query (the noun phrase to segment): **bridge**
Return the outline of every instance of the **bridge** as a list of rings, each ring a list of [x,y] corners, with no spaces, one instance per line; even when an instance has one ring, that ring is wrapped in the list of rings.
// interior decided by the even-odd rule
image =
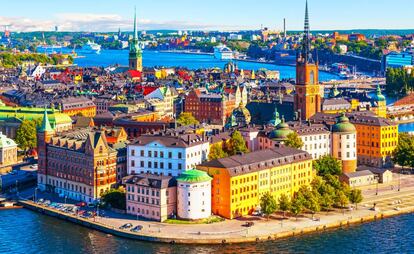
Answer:
[[[386,85],[385,80],[385,78],[358,78],[360,79],[342,80],[336,80],[324,82],[322,82],[326,89],[332,88],[334,84],[335,85],[336,85],[338,89],[360,89],[371,90],[375,90],[378,84],[382,87]]]

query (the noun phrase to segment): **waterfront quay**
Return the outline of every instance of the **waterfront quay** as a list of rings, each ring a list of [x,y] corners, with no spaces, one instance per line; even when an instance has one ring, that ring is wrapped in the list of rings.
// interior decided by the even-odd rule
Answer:
[[[29,199],[22,199],[18,202],[26,208],[37,212],[109,234],[134,240],[174,244],[219,244],[248,243],[268,241],[314,233],[319,233],[329,230],[344,228],[403,214],[414,212],[414,178],[410,175],[401,177],[402,179],[396,180],[392,183],[378,187],[372,186],[364,188],[364,202],[358,205],[344,210],[336,209],[329,212],[319,212],[314,215],[304,214],[296,218],[291,216],[284,219],[282,214],[271,215],[269,219],[259,216],[248,216],[234,220],[230,220],[209,224],[173,224],[142,220],[132,216],[108,211],[100,211],[101,216],[87,218],[74,214],[65,213],[56,209],[39,204]],[[139,225],[143,228],[137,232],[131,232],[130,229]],[[131,222],[132,227],[128,229],[120,229],[121,226]],[[390,186],[398,186],[397,180],[403,187],[400,191]],[[253,222],[252,226],[246,228],[246,222]],[[64,201],[70,203],[69,199]],[[41,197],[41,193],[36,194]]]

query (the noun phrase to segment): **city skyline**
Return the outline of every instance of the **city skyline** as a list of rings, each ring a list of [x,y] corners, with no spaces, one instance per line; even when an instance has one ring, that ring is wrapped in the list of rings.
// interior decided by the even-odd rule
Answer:
[[[121,0],[116,2],[108,1],[93,1],[83,2],[76,0],[69,3],[57,3],[47,0],[33,2],[19,1],[3,3],[3,8],[8,11],[0,16],[0,25],[11,25],[10,29],[14,31],[49,31],[58,26],[60,31],[117,31],[119,28],[124,31],[132,31],[133,9],[137,5],[138,24],[140,30],[159,30],[163,29],[172,30],[247,30],[258,29],[262,26],[277,30],[282,30],[284,17],[287,21],[287,29],[298,31],[303,30],[303,13],[305,5],[305,0],[295,0],[283,5],[279,1],[263,0],[256,11],[252,11],[252,7],[249,1],[241,0],[237,4],[222,2],[215,0],[196,4],[188,0],[165,1],[161,0],[154,3],[148,0],[134,1]],[[410,29],[412,20],[409,11],[414,6],[414,2],[399,0],[393,1],[393,5],[406,6],[397,12],[389,12],[389,1],[383,0],[376,1],[374,6],[371,1],[349,0],[346,7],[336,3],[331,3],[327,6],[325,1],[319,0],[309,1],[311,25],[312,30],[380,29]],[[357,10],[371,10],[363,12]]]

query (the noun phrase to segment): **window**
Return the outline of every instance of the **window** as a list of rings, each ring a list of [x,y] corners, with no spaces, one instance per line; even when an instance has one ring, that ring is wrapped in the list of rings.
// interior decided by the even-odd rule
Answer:
[[[131,160],[131,167],[135,167],[135,161],[133,160]]]
[[[141,150],[140,153],[140,154],[143,158],[144,154],[144,150]]]
[[[150,151],[148,151],[148,157],[152,157],[152,152]]]
[[[181,170],[182,168],[182,164],[180,163],[178,163],[178,169]]]
[[[158,152],[156,151],[154,151],[154,157],[158,157]]]
[[[164,152],[162,151],[160,151],[160,157],[163,158],[164,156]]]
[[[135,150],[133,148],[131,151],[131,156],[135,156]]]
[[[182,157],[182,153],[180,151],[178,154],[178,158],[181,159]]]
[[[172,158],[172,152],[168,152],[168,158]]]
[[[168,163],[168,169],[170,169],[171,171],[172,167],[172,163]]]

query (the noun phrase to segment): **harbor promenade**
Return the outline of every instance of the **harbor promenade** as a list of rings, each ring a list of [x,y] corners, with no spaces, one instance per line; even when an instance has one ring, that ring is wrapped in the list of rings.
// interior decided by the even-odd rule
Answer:
[[[139,240],[175,244],[213,244],[255,242],[272,240],[312,233],[318,233],[329,230],[348,227],[406,213],[414,213],[414,186],[400,191],[383,190],[381,195],[371,194],[365,197],[365,201],[358,205],[358,209],[339,210],[317,213],[313,219],[311,214],[302,215],[297,218],[291,217],[284,219],[282,215],[274,215],[269,218],[257,217],[251,217],[235,220],[231,220],[210,224],[172,224],[138,220],[129,216],[121,214],[108,214],[104,217],[82,218],[76,215],[61,212],[55,209],[43,206],[28,200],[19,202],[29,209],[90,228],[121,237]],[[118,228],[126,223],[130,223],[134,226],[141,225],[143,229],[136,233]],[[243,227],[247,221],[251,221],[255,224],[250,227]],[[375,203],[376,209],[372,209]]]

